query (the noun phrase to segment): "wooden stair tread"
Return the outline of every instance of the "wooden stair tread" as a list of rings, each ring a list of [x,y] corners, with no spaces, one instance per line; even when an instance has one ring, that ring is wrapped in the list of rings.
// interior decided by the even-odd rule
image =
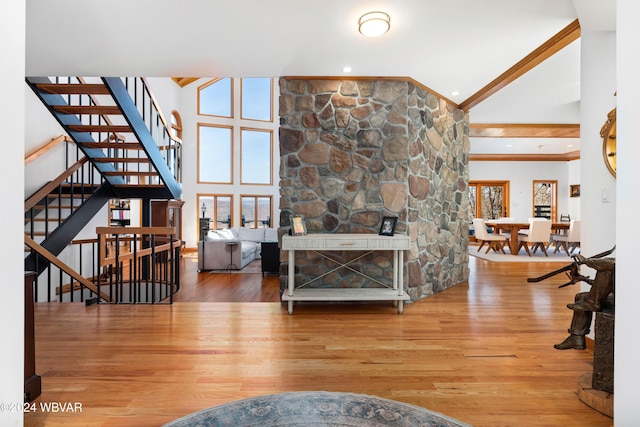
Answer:
[[[104,84],[72,84],[66,83],[62,84],[50,83],[35,84],[38,89],[51,93],[60,94],[100,94],[107,95],[110,93]]]
[[[126,125],[115,125],[105,124],[103,125],[68,125],[67,127],[71,130],[81,132],[112,132],[116,133],[131,132],[130,126]]]
[[[115,163],[113,162],[122,163],[149,163],[151,159],[145,158],[116,158],[110,157],[108,158],[94,158],[93,161],[97,163]]]
[[[157,176],[158,174],[157,172],[149,171],[148,172],[142,171],[111,171],[107,172],[103,172],[103,175],[110,176]]]
[[[84,147],[88,148],[109,149],[135,150],[141,150],[143,149],[141,144],[137,142],[128,142],[124,143],[120,142],[99,142],[97,143],[79,143]]]
[[[121,188],[133,188],[131,187],[140,188],[166,188],[166,186],[162,184],[115,184],[114,187]]]
[[[59,105],[52,108],[57,111],[63,113],[70,114],[103,115],[122,115],[122,111],[120,110],[118,106],[106,105]]]

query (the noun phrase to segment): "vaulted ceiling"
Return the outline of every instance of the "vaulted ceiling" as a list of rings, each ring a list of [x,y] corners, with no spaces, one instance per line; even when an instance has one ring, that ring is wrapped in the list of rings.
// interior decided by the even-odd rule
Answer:
[[[536,159],[570,159],[579,148],[580,74],[580,31],[615,30],[615,3],[596,0],[394,0],[326,0],[319,2],[292,0],[183,1],[159,0],[84,2],[73,0],[30,0],[27,4],[27,75],[76,75],[173,77],[178,76],[200,77],[221,76],[244,77],[311,76],[381,76],[410,78],[469,111],[471,126],[471,155],[512,158],[525,154]],[[358,17],[371,10],[383,10],[391,16],[391,31],[378,38],[365,38],[357,30]],[[350,74],[342,71],[347,65],[351,68]]]

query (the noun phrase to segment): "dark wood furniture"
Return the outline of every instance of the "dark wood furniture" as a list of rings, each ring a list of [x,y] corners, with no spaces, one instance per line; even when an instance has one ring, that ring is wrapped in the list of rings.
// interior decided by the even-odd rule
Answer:
[[[151,227],[175,227],[176,231],[176,238],[184,243],[182,236],[182,206],[186,203],[182,200],[151,200]]]
[[[41,377],[36,374],[35,365],[35,341],[34,312],[33,285],[36,274],[35,272],[25,272],[24,313],[24,402],[30,402],[37,398],[41,393]]]
[[[278,246],[278,242],[261,242],[261,259],[262,271],[263,277],[265,272],[270,272],[279,273],[280,261],[280,250]]]

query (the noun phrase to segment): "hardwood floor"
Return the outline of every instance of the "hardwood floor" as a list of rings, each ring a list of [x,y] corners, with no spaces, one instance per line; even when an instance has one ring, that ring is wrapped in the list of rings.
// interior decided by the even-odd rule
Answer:
[[[572,301],[578,287],[557,288],[564,278],[556,277],[538,284],[528,284],[525,277],[539,276],[563,265],[556,263],[492,263],[470,256],[470,281],[416,303],[406,305],[402,316],[389,304],[297,304],[293,316],[278,302],[255,302],[277,299],[277,276],[195,273],[195,263],[185,256],[181,294],[173,305],[95,305],[87,307],[79,303],[35,304],[37,373],[41,375],[43,392],[35,403],[81,403],[83,412],[37,412],[25,414],[25,426],[157,426],[194,411],[243,398],[288,391],[319,390],[365,393],[418,405],[477,426],[611,426],[613,421],[582,403],[577,396],[578,377],[592,370],[592,354],[586,351],[557,351],[552,346],[564,338],[572,315],[565,305]]]

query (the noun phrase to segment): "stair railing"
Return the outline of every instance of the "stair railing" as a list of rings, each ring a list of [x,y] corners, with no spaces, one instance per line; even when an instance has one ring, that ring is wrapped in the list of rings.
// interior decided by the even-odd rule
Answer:
[[[181,182],[182,176],[181,166],[182,150],[182,142],[178,137],[174,135],[170,123],[165,118],[160,109],[157,101],[150,89],[147,80],[143,78],[128,77],[122,79],[125,85],[152,137],[155,141],[166,163],[174,178],[177,182]]]
[[[98,251],[97,262],[101,273],[97,282],[97,291],[106,293],[111,297],[109,301],[99,299],[97,302],[126,303],[172,303],[174,294],[180,289],[180,250],[181,242],[175,238],[175,227],[97,227],[96,232],[98,236]]]
[[[175,238],[175,227],[97,227],[98,238],[75,240],[57,257],[29,237],[25,236],[25,244],[42,255],[43,259],[50,264],[46,271],[34,280],[34,301],[39,302],[83,302],[87,305],[98,303],[125,304],[145,304],[171,303],[180,286],[180,241]]]
[[[86,157],[79,157],[83,154],[68,137],[61,137],[66,141],[64,153],[64,162],[66,169],[57,177],[43,186],[25,201],[25,224],[30,228],[24,232],[31,238],[38,236],[45,238],[82,204],[104,180],[90,163]],[[38,150],[25,158],[25,162],[31,162]],[[41,228],[35,224],[43,224]],[[52,141],[59,140],[60,136]]]
[[[49,264],[49,268],[41,275],[36,277],[34,281],[34,291],[33,293],[35,302],[52,302],[54,301],[65,302],[64,295],[64,288],[72,289],[66,302],[83,301],[91,301],[95,299],[110,301],[110,297],[106,292],[101,292],[98,286],[93,282],[83,276],[81,272],[77,272],[78,268],[70,265],[63,261],[61,256],[56,256],[27,236],[25,236],[25,244],[44,258]],[[70,258],[76,262],[82,262],[82,258]],[[55,272],[53,267],[56,267]]]

